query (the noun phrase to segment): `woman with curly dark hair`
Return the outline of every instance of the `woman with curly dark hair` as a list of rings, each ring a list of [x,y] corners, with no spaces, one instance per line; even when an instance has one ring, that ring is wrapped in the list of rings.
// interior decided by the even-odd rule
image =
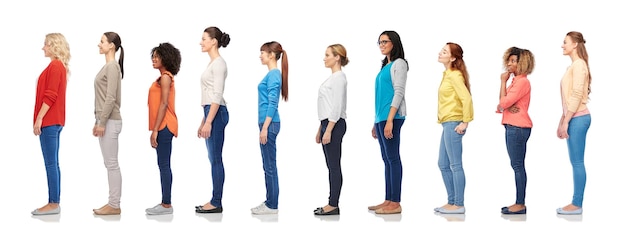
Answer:
[[[499,101],[496,112],[502,114],[501,124],[505,127],[505,142],[510,161],[510,164],[514,172],[516,191],[516,199],[515,204],[501,208],[501,213],[506,214],[526,214],[526,207],[525,203],[527,180],[525,162],[527,147],[527,143],[530,137],[533,125],[532,120],[528,112],[531,98],[531,85],[527,76],[531,74],[534,68],[535,63],[534,56],[529,50],[516,47],[510,47],[505,52],[503,56],[503,66],[507,69],[500,77],[500,90]],[[515,77],[509,81],[511,76]],[[507,82],[511,83],[507,87]]]
[[[171,196],[172,174],[170,167],[170,160],[172,148],[172,141],[173,137],[177,137],[178,129],[178,123],[175,111],[175,95],[174,76],[180,71],[181,57],[179,50],[169,43],[161,43],[151,51],[152,62],[153,68],[160,70],[160,76],[152,84],[149,90],[148,98],[149,118],[149,130],[151,131],[150,142],[152,147],[156,149],[161,181],[162,197],[162,202],[153,207],[145,209],[148,215],[157,215],[170,214],[174,211],[171,205]]]

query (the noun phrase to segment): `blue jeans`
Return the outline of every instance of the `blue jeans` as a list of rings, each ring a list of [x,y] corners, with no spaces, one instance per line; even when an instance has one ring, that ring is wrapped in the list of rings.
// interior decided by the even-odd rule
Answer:
[[[384,128],[387,121],[382,121],[375,124],[375,129],[378,142],[379,141],[382,157],[385,167],[385,199],[394,202],[400,202],[401,198],[401,189],[403,169],[400,154],[400,134],[401,128],[404,122],[404,119],[393,119],[393,127],[392,131],[393,137],[392,139],[386,139],[384,135]]]
[[[335,207],[338,207],[339,199],[343,182],[341,165],[342,147],[342,141],[346,131],[347,127],[345,119],[341,118],[336,123],[331,133],[331,139],[330,143],[322,145],[328,170],[329,182],[329,187],[330,191],[329,196],[329,201],[328,205]],[[326,132],[329,121],[326,119],[321,121],[321,128],[320,135],[322,136]]]
[[[63,126],[57,125],[42,127],[40,136],[39,134],[41,148],[44,160],[46,170],[48,187],[48,203],[60,203],[60,185],[61,175],[60,171],[58,158],[59,154],[60,136]]]
[[[210,203],[216,207],[222,207],[222,198],[225,173],[222,158],[222,153],[224,142],[225,132],[225,128],[229,121],[229,114],[226,106],[220,105],[216,115],[215,116],[212,123],[211,133],[209,138],[204,140],[208,151],[208,157],[211,165],[211,169],[213,188],[213,194]],[[210,109],[210,105],[204,105],[204,118],[206,118]]]
[[[465,178],[462,162],[462,139],[465,133],[463,134],[459,134],[453,129],[461,123],[461,121],[451,121],[442,123],[443,130],[440,143],[440,147],[438,165],[441,172],[445,187],[446,187],[448,204],[460,206],[464,206],[464,200]]]
[[[156,148],[158,164],[160,172],[161,185],[162,195],[162,204],[171,204],[172,173],[170,166],[170,162],[172,150],[172,145],[173,133],[166,127],[158,132],[157,139],[157,146]]]
[[[278,203],[279,187],[277,170],[276,163],[276,139],[278,134],[280,130],[280,122],[271,122],[268,128],[267,140],[266,144],[260,144],[260,146],[262,157],[263,167],[265,175],[266,196],[266,200],[265,202],[266,206],[272,209],[278,209]],[[263,125],[264,124],[260,123],[258,128],[261,130]]]
[[[525,168],[525,158],[526,154],[527,142],[530,136],[531,132],[531,128],[523,128],[507,124],[504,125],[505,129],[505,134],[506,146],[507,150],[510,160],[510,164],[514,171],[515,178],[516,192],[516,200],[515,204],[525,204],[525,199],[527,180],[527,176]]]
[[[584,193],[586,182],[586,171],[584,163],[584,156],[587,132],[590,126],[591,120],[591,114],[575,117],[574,117],[569,121],[568,132],[569,137],[567,140],[567,145],[569,153],[569,158],[573,169],[574,191],[572,202],[574,206],[582,207]]]

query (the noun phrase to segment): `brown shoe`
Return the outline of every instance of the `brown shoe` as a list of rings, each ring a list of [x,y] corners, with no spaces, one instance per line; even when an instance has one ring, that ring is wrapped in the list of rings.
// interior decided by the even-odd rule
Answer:
[[[398,214],[402,212],[402,208],[403,207],[399,206],[394,209],[389,210],[385,209],[386,207],[387,206],[380,208],[375,210],[375,213],[378,214]]]
[[[117,215],[121,214],[121,209],[119,208],[114,208],[108,205],[106,205],[98,209],[93,209],[94,214],[99,215]]]
[[[368,206],[368,210],[377,210],[381,208],[386,207],[389,203],[390,202],[386,201],[382,203],[377,205],[372,206]]]

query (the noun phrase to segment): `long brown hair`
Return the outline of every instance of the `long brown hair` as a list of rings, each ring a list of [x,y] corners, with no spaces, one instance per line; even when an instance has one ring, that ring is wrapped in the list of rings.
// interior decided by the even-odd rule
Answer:
[[[124,59],[124,50],[121,43],[121,39],[119,35],[117,33],[113,32],[105,32],[104,35],[109,43],[113,43],[115,47],[115,49],[116,53],[119,49],[120,51],[119,59],[118,63],[120,67],[121,73],[121,77],[123,80],[124,74],[124,65],[123,67]]]
[[[460,45],[459,45],[455,43],[449,42],[446,44],[449,46],[450,50],[451,56],[455,58],[455,59],[451,64],[451,69],[454,70],[459,70],[462,74],[464,78],[464,82],[467,89],[470,94],[471,94],[469,79],[469,74],[468,74],[466,66],[463,59],[463,50]]]
[[[567,33],[567,36],[569,36],[573,42],[577,43],[576,49],[578,56],[584,60],[587,66],[588,73],[589,77],[589,81],[588,92],[589,94],[591,91],[591,81],[592,79],[589,68],[589,64],[588,60],[589,58],[586,49],[585,45],[586,41],[583,36],[582,33],[575,31],[571,31]]]
[[[281,94],[284,101],[288,101],[288,64],[287,53],[283,49],[280,43],[273,41],[264,43],[259,50],[274,54],[276,60],[281,59],[282,55],[281,66],[281,74],[282,78],[281,89]]]

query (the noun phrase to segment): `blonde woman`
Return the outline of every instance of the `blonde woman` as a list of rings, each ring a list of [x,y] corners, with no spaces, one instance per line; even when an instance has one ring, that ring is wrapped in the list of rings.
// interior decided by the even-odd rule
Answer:
[[[66,95],[67,78],[69,71],[70,50],[68,42],[62,34],[58,33],[51,33],[46,35],[43,48],[44,56],[51,60],[48,66],[41,74],[38,79],[34,109],[33,130],[34,135],[39,136],[46,170],[48,186],[48,203],[41,207],[32,211],[32,215],[40,215],[59,214],[61,209],[60,206],[60,185],[61,175],[59,165],[59,155],[60,135],[65,123]]]
[[[342,141],[347,129],[346,120],[347,86],[346,74],[342,71],[342,67],[348,64],[347,52],[344,46],[340,44],[333,44],[326,49],[324,61],[326,67],[331,69],[331,74],[322,84],[319,89],[317,106],[320,123],[316,136],[316,143],[321,144],[323,149],[329,176],[330,192],[329,201],[327,205],[314,210],[314,215],[339,215],[340,211],[338,206],[343,180],[341,167],[342,145]]]
[[[563,112],[557,130],[557,135],[559,139],[566,139],[569,155],[570,162],[573,170],[574,188],[573,198],[571,203],[563,207],[557,209],[557,214],[571,215],[582,214],[582,209],[583,199],[586,182],[586,171],[584,163],[584,158],[587,132],[590,126],[591,120],[591,115],[587,106],[590,89],[591,77],[588,64],[588,55],[585,45],[586,41],[583,37],[582,33],[576,31],[572,31],[566,34],[562,47],[563,51],[563,55],[569,56],[572,62],[561,80],[561,95]]]

